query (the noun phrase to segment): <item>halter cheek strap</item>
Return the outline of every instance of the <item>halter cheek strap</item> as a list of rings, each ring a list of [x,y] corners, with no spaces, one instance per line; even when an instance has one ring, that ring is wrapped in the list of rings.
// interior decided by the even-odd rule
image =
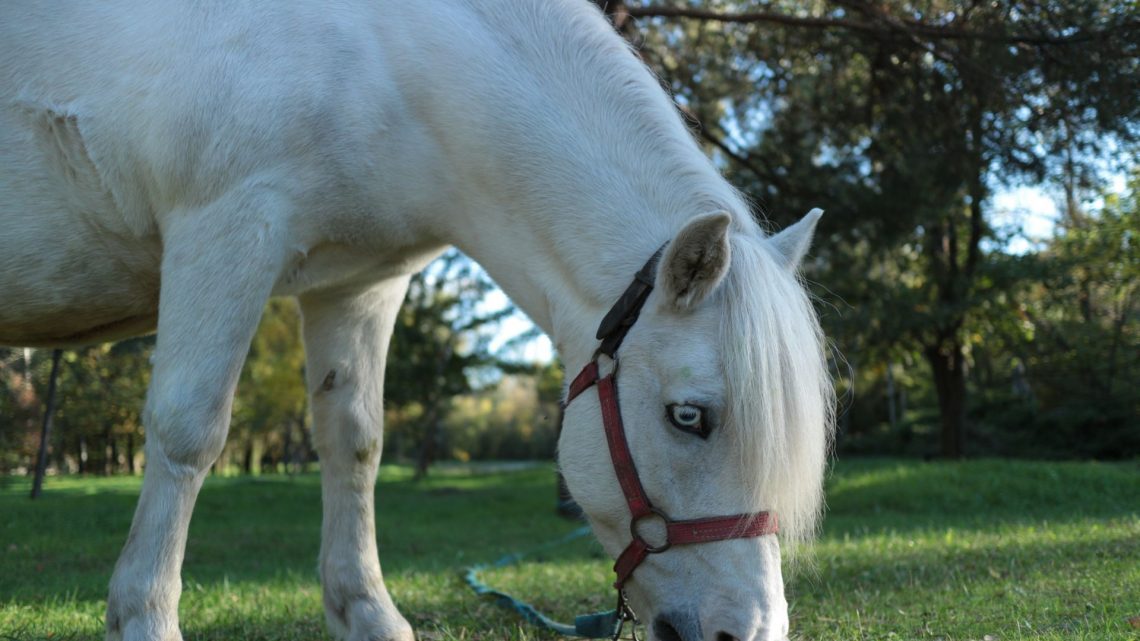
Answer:
[[[614,586],[620,591],[635,569],[651,554],[664,552],[674,546],[775,534],[779,530],[776,515],[768,511],[688,520],[674,520],[651,503],[642,485],[627,441],[621,416],[616,380],[618,371],[616,351],[638,315],[653,286],[656,266],[665,247],[661,247],[638,273],[634,281],[606,316],[599,329],[597,338],[603,342],[594,357],[571,382],[566,401],[567,405],[590,387],[597,387],[607,443],[614,469],[631,515],[630,527],[631,541],[617,559],[613,568],[617,576]],[[639,529],[640,525],[655,518],[664,524],[665,541],[655,545],[645,539]],[[605,354],[615,361],[613,371],[601,378],[597,359],[600,354]]]

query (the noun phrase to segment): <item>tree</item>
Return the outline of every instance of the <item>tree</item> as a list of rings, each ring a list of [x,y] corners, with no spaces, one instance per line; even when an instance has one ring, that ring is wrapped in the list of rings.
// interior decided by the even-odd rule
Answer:
[[[150,376],[150,359],[154,346],[153,336],[110,344],[103,344],[66,351],[64,356],[66,366],[61,377],[62,393],[59,406],[60,450],[69,452],[80,473],[112,474],[120,469],[120,459],[129,473],[134,473],[136,448],[143,434],[142,409]]]
[[[1004,269],[991,215],[991,192],[1003,184],[1067,179],[1074,191],[1095,184],[1099,168],[1112,161],[1102,150],[1135,146],[1140,118],[1140,11],[1136,6],[1092,1],[978,3],[971,0],[940,0],[920,4],[837,0],[828,4],[719,2],[699,9],[687,4],[616,7],[617,14],[645,18],[634,38],[646,60],[657,70],[736,183],[758,203],[779,204],[767,217],[781,223],[817,204],[839,203],[824,220],[811,273],[857,310],[847,319],[825,316],[828,332],[859,348],[858,360],[887,360],[897,351],[921,354],[929,370],[938,401],[943,456],[963,456],[972,319],[986,309],[1008,311],[991,304],[1022,272]]]
[[[10,349],[0,348],[0,418],[0,473],[7,473],[11,470],[31,466],[38,444],[38,431],[37,418],[42,416],[41,393],[45,387],[41,382],[46,382],[49,370],[45,365],[45,360],[29,349]]]
[[[457,250],[450,250],[411,280],[406,300],[397,317],[385,375],[387,404],[390,408],[387,435],[396,454],[415,451],[417,478],[426,475],[429,466],[443,449],[441,425],[451,398],[472,391],[474,382],[487,379],[488,370],[507,365],[490,352],[491,330],[515,310],[510,304],[488,310],[484,297],[495,288],[488,276]]]
[[[44,406],[42,426],[32,488],[30,498],[35,499],[41,495],[44,477],[46,472],[48,445],[55,406],[55,401],[58,375],[62,351],[57,349],[52,352],[52,365],[49,377],[49,385]]]
[[[304,352],[300,336],[300,315],[295,301],[291,299],[271,299],[266,306],[246,359],[235,395],[230,442],[238,441],[241,469],[247,474],[261,471],[263,459],[271,463],[282,462],[286,468],[302,465],[314,456],[307,423],[308,399],[304,381]]]
[[[1034,438],[1054,441],[1063,438],[1082,455],[1110,458],[1127,457],[1140,450],[1140,394],[1131,383],[1140,378],[1140,262],[1140,173],[1134,173],[1125,194],[1105,193],[1099,210],[1086,213],[1072,208],[1060,232],[1040,254],[1051,267],[1041,282],[1029,288],[1019,307],[1028,337],[1021,355],[1034,404]]]
[[[547,365],[534,374],[506,374],[494,386],[453,398],[443,421],[451,456],[460,460],[479,459],[510,459],[519,460],[550,459],[554,454],[557,440],[558,398],[560,394],[561,374],[555,365]],[[549,392],[549,384],[553,380],[557,388],[552,398]]]

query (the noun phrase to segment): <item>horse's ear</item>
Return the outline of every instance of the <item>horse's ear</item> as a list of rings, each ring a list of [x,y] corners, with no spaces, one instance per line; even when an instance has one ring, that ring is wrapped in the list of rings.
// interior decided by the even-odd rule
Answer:
[[[822,209],[812,208],[801,220],[769,238],[778,252],[787,268],[793,270],[797,269],[810,246],[815,227],[823,213]]]
[[[657,277],[658,285],[664,296],[664,303],[676,311],[685,311],[695,308],[721,281],[728,269],[731,261],[728,229],[731,218],[725,211],[697,217],[690,221],[667,246]]]

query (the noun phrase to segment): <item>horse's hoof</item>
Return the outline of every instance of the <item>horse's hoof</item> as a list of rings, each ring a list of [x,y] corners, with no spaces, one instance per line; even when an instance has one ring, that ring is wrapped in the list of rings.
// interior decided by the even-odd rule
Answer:
[[[165,617],[158,616],[154,613],[145,613],[127,618],[120,618],[109,612],[107,616],[106,634],[105,641],[184,641],[176,623],[167,622]]]
[[[389,599],[385,599],[387,606],[383,602],[367,598],[359,598],[340,608],[328,608],[327,613],[331,631],[337,638],[346,641],[415,641],[415,637],[411,626],[391,603]]]

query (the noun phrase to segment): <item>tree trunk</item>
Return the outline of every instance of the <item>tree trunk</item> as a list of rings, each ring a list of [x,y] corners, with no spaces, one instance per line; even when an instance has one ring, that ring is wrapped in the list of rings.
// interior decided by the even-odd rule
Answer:
[[[430,466],[436,457],[437,442],[440,438],[439,413],[436,408],[438,401],[434,401],[429,409],[426,423],[426,432],[417,462],[414,476],[414,480],[420,480],[426,477]]]
[[[889,424],[893,432],[897,428],[898,422],[896,400],[896,391],[893,373],[893,363],[888,360],[886,367],[887,405]]]
[[[79,472],[80,475],[85,475],[88,471],[88,448],[86,439],[86,435],[81,433],[78,438],[77,449]]]
[[[303,454],[301,459],[300,472],[303,473],[308,471],[310,463],[316,460],[313,447],[310,427],[307,422],[303,413],[298,420],[301,432],[302,446]]]
[[[135,457],[134,436],[133,432],[127,434],[126,453],[127,468],[128,474],[133,476],[136,472],[135,467]]]
[[[253,471],[254,457],[254,450],[253,437],[248,437],[245,444],[245,449],[243,457],[243,471],[245,475],[252,475]]]
[[[55,395],[62,350],[57,349],[52,352],[52,366],[50,371],[48,391],[45,403],[40,443],[32,488],[30,498],[34,499],[41,495],[44,476],[46,472],[47,458],[47,452],[55,406]]]
[[[965,358],[960,341],[956,338],[951,338],[938,345],[927,346],[924,351],[931,368],[935,384],[939,407],[941,430],[941,454],[944,458],[957,459],[965,456],[965,411],[966,389]]]
[[[434,391],[429,391],[425,403],[427,420],[425,422],[427,433],[424,440],[417,463],[414,480],[419,480],[426,477],[429,466],[436,458],[437,443],[440,439],[442,431],[440,424],[442,413],[439,406],[442,401],[442,394],[438,394]],[[437,355],[435,378],[438,384],[442,384],[443,374],[447,363],[453,355],[453,347],[449,340]]]
[[[109,420],[105,424],[103,436],[104,444],[102,474],[105,476],[109,476],[113,473],[114,469],[115,447],[113,435],[113,422]]]
[[[113,474],[117,473],[119,464],[119,453],[118,440],[112,437],[111,442],[110,454],[111,460],[111,464],[109,468],[109,474]]]
[[[293,452],[293,423],[290,419],[283,422],[282,466],[284,474],[292,474]]]
[[[1119,311],[1113,322],[1113,331],[1111,344],[1109,352],[1105,387],[1106,391],[1106,400],[1112,402],[1114,395],[1114,388],[1117,366],[1118,354],[1124,328],[1129,319],[1131,311],[1132,296],[1130,292],[1124,296],[1119,306]]]

